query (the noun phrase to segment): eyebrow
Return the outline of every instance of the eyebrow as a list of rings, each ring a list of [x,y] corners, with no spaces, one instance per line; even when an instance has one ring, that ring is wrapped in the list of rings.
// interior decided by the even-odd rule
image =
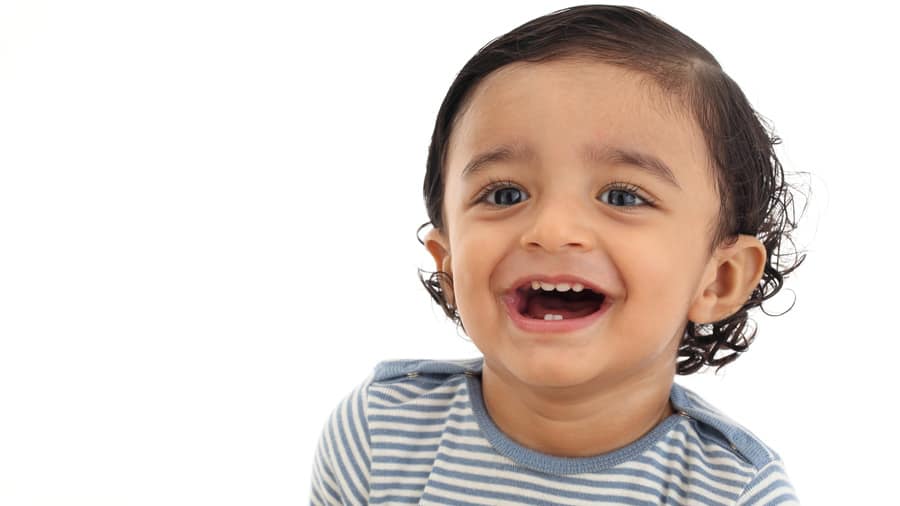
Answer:
[[[601,163],[614,163],[631,165],[677,188],[681,189],[670,167],[658,157],[635,150],[612,146],[605,146],[589,143],[582,146],[582,157],[588,164],[595,165]],[[517,144],[501,144],[475,156],[467,163],[462,172],[462,178],[467,178],[486,168],[490,164],[503,161],[526,160],[533,159],[534,153],[527,145]]]

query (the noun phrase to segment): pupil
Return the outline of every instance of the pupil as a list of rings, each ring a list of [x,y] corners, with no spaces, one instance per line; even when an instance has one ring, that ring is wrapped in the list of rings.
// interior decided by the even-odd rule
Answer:
[[[499,200],[498,205],[514,204],[518,202],[513,199],[509,198],[503,198],[504,195],[509,195],[508,191],[509,192],[514,192],[518,193],[518,190],[514,188],[504,188],[497,192],[497,195]]]
[[[611,190],[609,194],[609,199],[611,204],[619,206],[624,205],[635,204],[635,197],[633,194],[620,190]]]

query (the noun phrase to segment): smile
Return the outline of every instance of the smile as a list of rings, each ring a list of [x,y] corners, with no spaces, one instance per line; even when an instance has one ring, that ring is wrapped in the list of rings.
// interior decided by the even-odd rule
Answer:
[[[524,288],[512,292],[501,297],[507,312],[514,324],[524,331],[539,333],[561,333],[572,332],[589,326],[605,314],[611,302],[606,296],[586,290],[584,294],[564,293],[543,293]]]

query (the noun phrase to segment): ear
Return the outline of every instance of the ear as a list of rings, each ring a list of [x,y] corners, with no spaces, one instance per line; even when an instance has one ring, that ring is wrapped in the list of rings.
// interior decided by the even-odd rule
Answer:
[[[712,256],[707,266],[695,297],[688,311],[688,320],[697,323],[712,323],[723,319],[735,313],[747,301],[759,282],[764,271],[766,260],[766,249],[759,239],[750,235],[739,235],[735,243],[718,247]]]
[[[426,248],[435,260],[436,270],[445,271],[452,279],[452,273],[450,249],[449,241],[444,232],[434,228],[425,235],[424,242]],[[446,284],[444,278],[440,278],[441,287],[447,298],[448,303],[455,305],[452,287]]]

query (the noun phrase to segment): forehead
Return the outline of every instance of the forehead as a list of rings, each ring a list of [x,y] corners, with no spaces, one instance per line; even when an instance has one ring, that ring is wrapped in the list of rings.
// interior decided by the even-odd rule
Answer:
[[[691,114],[677,99],[661,90],[648,76],[594,60],[566,59],[539,63],[518,62],[502,67],[484,78],[474,89],[457,114],[448,144],[446,164],[448,176],[460,177],[463,168],[472,156],[502,144],[525,144],[534,154],[550,156],[575,156],[587,143],[602,148],[619,148],[648,154],[662,160],[673,169],[679,179],[699,178],[709,183],[709,161],[702,134]]]

